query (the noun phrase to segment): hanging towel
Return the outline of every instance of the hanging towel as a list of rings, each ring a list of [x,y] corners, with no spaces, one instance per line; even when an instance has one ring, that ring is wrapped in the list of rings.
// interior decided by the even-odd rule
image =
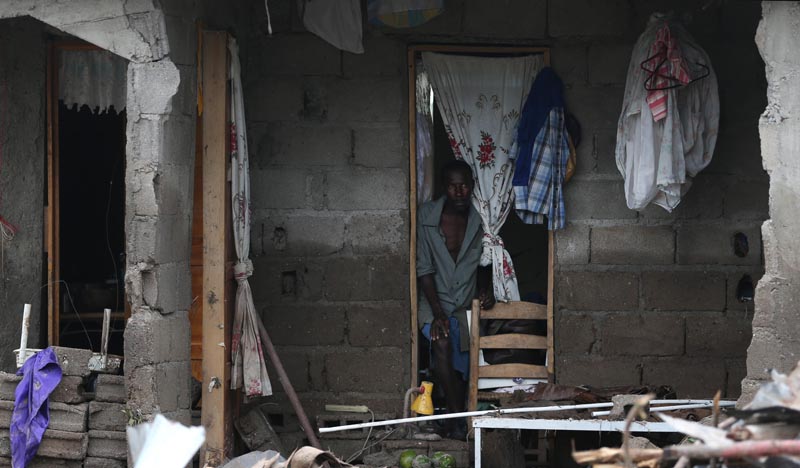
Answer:
[[[653,70],[653,78],[650,83],[650,88],[656,88],[648,91],[647,101],[652,113],[654,122],[666,118],[668,94],[666,88],[677,84],[684,85],[688,84],[691,80],[681,53],[677,40],[673,38],[668,25],[664,24],[657,33],[651,50],[652,54],[651,59],[644,65]]]
[[[27,360],[21,369],[17,370],[17,375],[22,375],[23,379],[18,385],[15,392],[15,403],[10,426],[10,437],[13,468],[23,468],[28,465],[35,455],[41,442],[43,435],[49,424],[49,412],[48,397],[61,381],[62,372],[53,348],[51,347],[39,352]]]
[[[522,221],[529,224],[543,224],[546,216],[548,221],[548,230],[562,229],[565,224],[565,210],[562,186],[566,175],[570,152],[565,123],[565,119],[562,81],[550,67],[545,67],[536,77],[523,109],[517,133],[517,147],[515,171],[513,179],[516,212]]]
[[[362,41],[362,17],[360,0],[298,0],[298,6],[305,28],[339,49],[354,53],[360,54],[364,52]]]

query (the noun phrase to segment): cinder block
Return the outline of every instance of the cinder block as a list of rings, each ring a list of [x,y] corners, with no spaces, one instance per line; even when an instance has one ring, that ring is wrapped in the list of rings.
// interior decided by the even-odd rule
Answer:
[[[406,209],[408,202],[408,187],[406,175],[399,169],[372,170],[366,169],[357,169],[349,171],[328,172],[326,189],[327,207],[332,210],[350,211],[355,210],[393,210]]]
[[[347,309],[347,332],[350,345],[354,346],[375,347],[391,346],[404,347],[407,343],[407,321],[408,312],[404,302],[385,302],[377,305],[355,304],[349,305]]]
[[[352,153],[353,143],[353,133],[350,128],[339,126],[299,126],[295,124],[268,124],[256,147],[260,153],[258,157],[271,166],[307,167],[320,166],[343,166],[347,165]]]
[[[686,355],[691,356],[714,357],[745,357],[752,336],[751,323],[747,316],[738,312],[730,312],[725,314],[719,313],[695,313],[687,315],[686,324],[687,331],[686,336],[687,344]]]
[[[305,352],[301,351],[290,350],[285,348],[278,348],[278,353],[291,383],[297,392],[306,392],[309,388],[309,357]],[[271,379],[272,387],[274,392],[285,392],[277,377],[277,374],[269,358],[267,362],[268,373]],[[273,335],[269,329],[271,339]],[[320,359],[317,355],[315,358]]]
[[[126,324],[125,337],[125,344],[126,368],[156,363],[178,361],[188,361],[190,357],[190,329],[187,311],[178,311],[168,315],[163,315],[159,313],[142,311],[133,314]]]
[[[644,358],[642,384],[654,386],[668,385],[674,388],[679,398],[703,398],[708,399],[712,398],[716,391],[726,389],[726,373],[724,360],[704,359],[693,357],[670,357],[666,358]]]
[[[90,430],[88,433],[88,455],[91,457],[108,458],[120,460],[127,460],[127,441],[125,432]]]
[[[633,219],[637,217],[637,212],[628,208],[625,199],[622,181],[602,181],[574,180],[567,184],[564,189],[566,214],[568,220],[607,219]]]
[[[125,414],[126,405],[121,403],[110,403],[93,401],[89,403],[89,429],[93,430],[116,431],[125,431],[129,417]]]
[[[742,388],[743,380],[747,377],[746,359],[742,358],[726,359],[727,379],[727,390],[724,395],[726,398],[737,399],[742,393]]]
[[[190,376],[190,361],[178,361],[130,368],[126,367],[126,384],[128,395],[128,406],[141,410],[145,414],[160,412],[165,414],[180,409],[188,409],[191,401]]]
[[[43,437],[36,456],[42,459],[51,458],[66,460],[82,460],[86,457],[89,435],[85,433],[66,432],[48,428]],[[0,429],[0,456],[7,457],[11,456],[10,440],[9,431],[5,429]],[[42,466],[52,466],[43,464]]]
[[[310,177],[304,169],[296,169],[272,167],[262,170],[251,170],[251,201],[253,210],[264,209],[280,209],[284,210],[306,208],[308,204],[307,199],[307,184]],[[323,187],[309,186],[308,189],[322,191]]]
[[[343,72],[346,77],[382,76],[398,76],[405,71],[406,48],[404,43],[392,37],[381,35],[371,35],[364,38],[364,54],[343,53]]]
[[[345,242],[345,222],[341,215],[333,214],[332,215],[310,216],[299,215],[287,217],[284,224],[287,240],[286,252],[290,255],[301,256],[322,256],[334,254],[342,250]]]
[[[602,338],[601,351],[604,356],[667,356],[684,354],[684,318],[677,314],[628,313],[607,315],[602,321],[600,327],[600,334]]]
[[[54,402],[58,402],[70,404],[75,404],[85,402],[87,399],[84,388],[84,379],[79,376],[63,376],[59,384],[49,396],[49,401]]]
[[[368,167],[380,167],[403,168],[407,167],[408,159],[406,132],[399,126],[392,126],[386,127],[358,127],[354,129],[354,158],[353,162],[357,165]]]
[[[409,241],[408,224],[408,214],[406,210],[381,213],[372,213],[352,216],[348,219],[346,227],[346,239],[352,247],[354,254],[397,254],[404,255],[408,250]]]
[[[582,313],[578,314],[563,312],[558,314],[555,325],[555,351],[557,355],[562,356],[562,355],[589,354],[593,352],[597,346],[597,325],[592,314],[586,314]]]
[[[765,174],[762,162],[760,142],[756,118],[748,122],[738,122],[732,123],[726,127],[721,127],[716,143],[713,158],[704,171],[713,174],[737,175],[750,178],[756,176]],[[731,187],[740,190],[740,188],[735,184]],[[743,113],[748,111],[743,108]],[[753,114],[758,115],[758,110]],[[762,99],[766,97],[764,92]],[[766,105],[765,101],[762,106]],[[741,76],[741,72],[737,74]]]
[[[14,374],[0,371],[0,400],[11,401],[15,401],[15,391],[18,384],[22,379],[22,376],[18,376]]]
[[[557,275],[556,294],[558,299],[556,303],[560,308],[574,310],[633,310],[638,308],[639,302],[639,278],[637,274],[621,272],[581,272],[565,271]]]
[[[254,300],[257,306],[268,303],[272,304],[277,302],[286,303],[301,299],[308,301],[315,301],[321,299],[323,291],[324,261],[314,258],[294,258],[254,257],[254,264],[255,273],[251,280],[253,287]],[[291,284],[286,284],[285,278],[296,277],[296,283],[293,290]]]
[[[88,367],[89,361],[93,355],[92,350],[54,346],[53,349],[58,359],[62,371],[62,375],[67,376],[74,376],[87,377],[91,373]]]
[[[375,256],[368,259],[369,277],[369,286],[367,299],[375,301],[406,300],[408,296],[408,281],[409,269],[407,258],[400,256]]]
[[[131,62],[128,66],[128,90],[150,90],[150,92],[142,93],[129,93],[127,105],[130,107],[129,112],[136,113],[158,115],[167,115],[171,113],[171,97],[175,95],[180,84],[180,76],[177,66],[171,61],[145,62],[141,63]]]
[[[404,100],[406,91],[403,85],[404,81],[401,77],[389,78],[373,78],[368,78],[333,80],[329,83],[328,92],[328,116],[331,122],[399,122],[405,119]]]
[[[592,151],[596,157],[596,173],[604,175],[609,175],[617,177],[621,177],[617,164],[616,157],[616,131],[612,129],[588,129],[583,131],[583,140],[577,149],[580,159],[580,154],[585,151]]]
[[[197,31],[192,21],[186,15],[163,15],[169,41],[170,58],[175,64],[191,65],[195,65],[197,50]]]
[[[597,85],[614,84],[624,85],[626,82],[629,64],[633,47],[630,43],[621,44],[617,43],[614,44],[593,44],[589,47],[588,58],[589,83]]]
[[[591,262],[599,264],[633,264],[646,265],[669,264],[674,263],[675,234],[671,226],[640,226],[628,225],[626,226],[602,227],[593,227],[591,233]]]
[[[641,378],[641,365],[638,359],[623,357],[602,357],[558,356],[555,364],[556,382],[565,385],[589,385],[601,387],[606,386],[639,385]]]
[[[558,265],[589,264],[589,255],[590,227],[585,225],[581,225],[570,223],[562,230],[555,231],[555,254],[556,258],[555,263]]]
[[[273,305],[263,310],[261,315],[273,341],[277,345],[304,345],[308,346],[341,344],[344,340],[345,326],[345,312],[341,307],[326,305],[289,305],[285,306]]]
[[[582,44],[580,45],[555,45],[551,50],[551,66],[566,85],[578,84],[582,85],[587,83],[588,76],[587,69],[587,46]]]
[[[404,355],[399,348],[382,347],[370,349],[369,351],[333,352],[325,356],[325,366],[328,390],[335,392],[362,391],[367,388],[374,392],[385,392],[401,394],[402,384],[405,380],[406,367]]]
[[[677,239],[677,259],[679,264],[710,264],[733,265],[761,265],[761,238],[760,228],[756,226],[716,225],[684,225],[678,228]],[[734,236],[738,232],[744,233],[748,237],[749,252],[746,257],[739,257],[735,255],[734,246]]]
[[[118,403],[126,403],[125,381],[125,377],[122,375],[98,374],[95,386],[95,401],[101,402]]]
[[[110,458],[88,457],[84,460],[83,468],[127,468],[127,461],[111,459]]]
[[[87,427],[88,403],[82,403],[74,405],[69,405],[64,403],[52,402],[49,404],[50,418],[48,429],[70,432],[85,432]]]
[[[286,78],[272,77],[268,79],[260,78],[244,84],[245,94],[251,98],[245,100],[246,117],[248,121],[248,131],[251,127],[250,122],[281,121],[297,121],[303,109],[303,94],[302,81],[296,77]]]
[[[752,302],[746,303],[738,301],[737,291],[740,280],[746,275],[750,276],[755,288],[758,288],[758,284],[764,273],[764,269],[760,267],[729,273],[727,277],[727,304],[726,309],[729,313],[733,313],[749,317],[748,320],[753,318],[754,306]],[[760,303],[765,301],[758,300]]]
[[[616,129],[623,102],[624,87],[604,87],[600,93],[597,88],[577,85],[565,90],[565,99],[570,112],[579,117],[582,127],[600,129]]]
[[[701,272],[676,271],[672,272],[645,272],[642,276],[642,286],[645,309],[673,310],[722,311],[725,307],[725,297],[726,289],[725,278],[722,274],[715,272]]]
[[[341,51],[314,35],[310,34],[299,35],[293,34],[291,35],[275,35],[260,48],[256,49],[256,53],[248,60],[252,62],[252,67],[257,69],[263,75],[289,75],[293,76],[310,75],[339,75],[341,71]]]
[[[500,0],[492,3],[480,2],[464,2],[463,33],[472,36],[488,36],[502,38],[513,38],[542,39],[546,37],[547,10],[547,4],[543,2],[531,2],[507,0]],[[518,19],[510,22],[511,18]]]
[[[554,37],[573,36],[622,36],[628,33],[633,14],[629,3],[619,0],[610,1],[599,4],[590,0],[580,0],[568,2],[557,2],[549,7],[548,12],[549,34]]]
[[[66,468],[83,468],[84,466],[81,461],[74,461],[55,458],[49,458],[43,457],[36,455],[25,468],[49,468],[53,467]],[[12,467],[12,459],[8,457],[0,457],[0,467]]]
[[[769,182],[739,182],[729,185],[725,193],[725,197],[724,214],[726,218],[740,220],[754,220],[759,222],[769,218]]]

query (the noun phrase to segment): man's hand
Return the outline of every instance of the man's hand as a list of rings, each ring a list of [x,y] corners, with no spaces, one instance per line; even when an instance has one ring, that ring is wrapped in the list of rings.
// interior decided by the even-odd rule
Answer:
[[[431,341],[435,341],[440,339],[449,338],[449,319],[445,316],[446,317],[438,318],[434,319],[431,325]]]
[[[496,301],[492,290],[483,289],[479,291],[478,298],[480,302],[481,308],[485,310],[491,309],[495,305]]]

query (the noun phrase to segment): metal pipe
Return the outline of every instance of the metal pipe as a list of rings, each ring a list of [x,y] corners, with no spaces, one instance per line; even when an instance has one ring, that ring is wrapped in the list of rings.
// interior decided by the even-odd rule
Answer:
[[[661,412],[677,410],[704,408],[711,407],[714,402],[709,402],[705,403],[699,403],[679,405],[652,407],[648,410],[652,413],[655,412]],[[611,411],[596,411],[591,413],[593,417],[604,416],[608,416]],[[730,401],[728,402],[720,402],[720,407],[726,407],[735,406],[735,402]]]
[[[297,416],[302,429],[305,432],[310,444],[315,448],[322,449],[320,442],[312,426],[287,375],[279,357],[267,332],[261,320],[256,320],[258,325],[263,348],[266,350],[278,375],[278,377],[288,397]]]

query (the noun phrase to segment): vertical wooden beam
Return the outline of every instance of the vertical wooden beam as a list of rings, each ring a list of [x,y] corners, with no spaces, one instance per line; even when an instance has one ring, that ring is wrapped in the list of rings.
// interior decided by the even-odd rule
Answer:
[[[60,330],[60,280],[59,191],[58,99],[57,50],[55,44],[51,42],[48,46],[47,61],[46,95],[47,131],[47,207],[45,211],[45,241],[47,252],[47,281],[48,341],[48,345],[58,345]]]
[[[218,467],[230,453],[232,442],[232,427],[229,395],[230,381],[229,350],[230,321],[228,303],[233,300],[226,287],[226,249],[231,233],[226,229],[227,179],[226,174],[228,157],[227,152],[227,79],[228,67],[227,32],[203,32],[202,71],[204,108],[202,118],[203,159],[202,163],[203,205],[203,263],[204,267],[203,290],[202,344],[203,356],[203,394],[202,423],[206,430],[206,444],[202,463]]]
[[[410,47],[408,51],[408,67],[409,71],[408,80],[409,143],[409,166],[410,188],[409,193],[410,233],[409,286],[411,314],[411,335],[410,344],[411,348],[410,387],[418,386],[418,335],[419,331],[418,320],[417,286],[416,269],[416,233],[417,191],[416,146],[416,80],[415,59],[416,51],[414,47]]]
[[[547,302],[547,367],[549,379],[551,383],[555,382],[554,365],[555,356],[554,351],[554,260],[554,232],[549,230],[548,243],[548,279]]]

